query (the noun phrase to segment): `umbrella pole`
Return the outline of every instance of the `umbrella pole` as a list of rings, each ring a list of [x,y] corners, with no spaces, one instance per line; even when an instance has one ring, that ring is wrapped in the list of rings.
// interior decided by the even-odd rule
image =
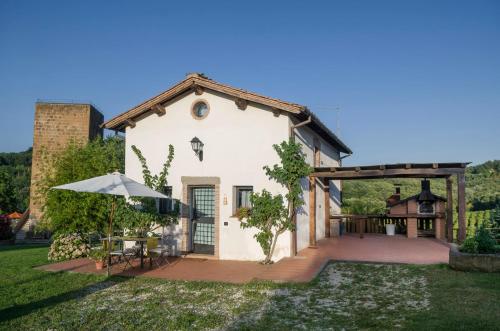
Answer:
[[[111,256],[111,241],[112,225],[114,214],[116,202],[116,196],[113,196],[111,209],[109,221],[108,236],[108,245],[107,264],[107,275],[109,278],[110,274]]]

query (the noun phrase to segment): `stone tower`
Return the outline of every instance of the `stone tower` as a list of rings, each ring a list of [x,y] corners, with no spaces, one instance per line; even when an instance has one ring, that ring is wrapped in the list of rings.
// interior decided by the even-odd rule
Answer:
[[[81,144],[85,144],[90,140],[102,134],[103,115],[93,106],[89,104],[61,103],[53,103],[37,102],[35,109],[33,147],[30,194],[30,221],[25,225],[24,230],[27,230],[36,220],[40,219],[43,203],[38,195],[37,184],[43,176],[42,157],[43,152],[49,158],[56,153],[60,152],[72,141]]]

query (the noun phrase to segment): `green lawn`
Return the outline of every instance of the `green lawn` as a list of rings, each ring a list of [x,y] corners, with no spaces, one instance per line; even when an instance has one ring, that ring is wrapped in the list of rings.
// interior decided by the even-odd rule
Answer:
[[[316,280],[308,284],[297,285],[257,282],[246,285],[196,282],[179,282],[142,278],[119,278],[60,272],[52,273],[35,270],[33,266],[47,263],[47,247],[0,248],[0,329],[68,330],[123,329],[151,330],[156,329],[188,330],[205,329],[276,329],[280,330],[303,329],[382,329],[455,329],[500,330],[500,274],[463,273],[450,270],[445,266],[416,266],[338,263],[330,263]]]

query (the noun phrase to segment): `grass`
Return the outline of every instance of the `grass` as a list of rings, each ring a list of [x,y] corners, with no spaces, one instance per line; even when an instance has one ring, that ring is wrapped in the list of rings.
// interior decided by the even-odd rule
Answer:
[[[500,274],[465,273],[451,270],[446,266],[418,266],[344,263],[330,263],[316,280],[308,284],[279,284],[256,282],[245,285],[236,285],[220,283],[170,281],[144,278],[120,278],[62,272],[53,273],[36,270],[32,267],[47,263],[47,247],[26,246],[11,248],[0,248],[0,329],[60,330],[139,329],[203,330],[208,329],[260,330],[344,329],[348,330],[367,329],[412,329],[499,330],[500,321]]]

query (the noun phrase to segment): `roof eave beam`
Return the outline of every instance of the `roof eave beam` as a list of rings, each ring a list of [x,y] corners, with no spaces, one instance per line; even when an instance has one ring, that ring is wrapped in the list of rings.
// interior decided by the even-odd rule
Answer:
[[[136,124],[136,122],[131,119],[127,119],[126,121],[125,119],[126,126],[127,126],[131,128],[135,128]]]
[[[165,107],[161,106],[160,104],[156,104],[150,109],[159,116],[162,116],[166,114],[166,110]]]

